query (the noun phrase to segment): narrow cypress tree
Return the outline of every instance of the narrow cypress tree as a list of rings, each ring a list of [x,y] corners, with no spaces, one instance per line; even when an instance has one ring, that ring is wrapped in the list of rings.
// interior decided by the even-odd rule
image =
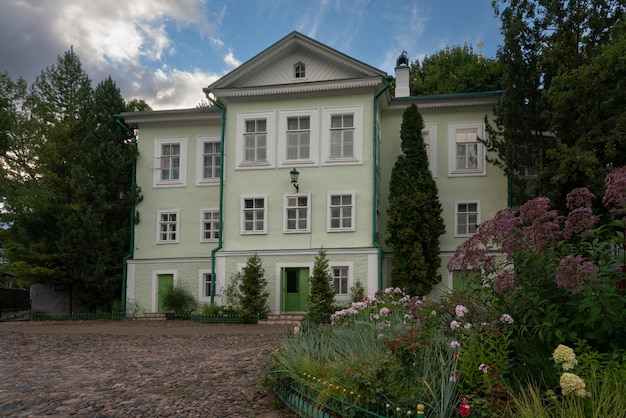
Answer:
[[[334,312],[334,298],[335,294],[333,284],[333,279],[329,272],[329,266],[325,251],[321,249],[319,253],[315,258],[313,274],[310,280],[310,292],[308,298],[308,310],[306,316],[306,320],[310,323],[326,323],[330,322],[330,317]]]
[[[405,110],[401,127],[401,148],[404,155],[400,155],[392,171],[390,185],[388,219],[387,225],[389,236],[386,242],[393,251],[392,272],[391,285],[404,289],[408,293],[414,295],[425,295],[442,279],[438,271],[440,264],[439,236],[446,232],[436,185],[429,168],[429,162],[421,132],[424,127],[423,118],[414,104]]]
[[[241,282],[239,285],[241,296],[240,300],[244,319],[251,320],[257,318],[263,319],[267,318],[269,311],[267,303],[269,293],[265,290],[267,285],[267,281],[264,276],[264,270],[262,266],[262,262],[259,256],[256,254],[249,258],[241,276]]]

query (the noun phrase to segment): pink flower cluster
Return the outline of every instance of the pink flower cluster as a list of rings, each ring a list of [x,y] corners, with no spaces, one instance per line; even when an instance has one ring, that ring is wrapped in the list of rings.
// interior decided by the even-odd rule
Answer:
[[[573,255],[568,255],[567,257],[561,260],[556,270],[556,281],[558,285],[562,287],[571,288],[573,293],[579,293],[585,280],[591,280],[594,278],[598,268],[590,262],[583,259],[582,255],[571,256]]]
[[[624,214],[626,211],[626,167],[621,168],[616,170],[607,175],[605,182],[606,191],[602,203],[614,213],[620,213]]]

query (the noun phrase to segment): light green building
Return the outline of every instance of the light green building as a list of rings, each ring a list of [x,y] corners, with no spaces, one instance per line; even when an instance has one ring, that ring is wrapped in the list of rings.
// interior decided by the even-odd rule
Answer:
[[[485,149],[476,139],[485,136],[484,115],[490,115],[500,93],[487,93],[409,97],[408,59],[401,54],[396,71],[396,97],[391,96],[389,85],[392,79],[384,72],[352,58],[295,31],[204,89],[216,106],[190,109],[124,113],[123,122],[136,129],[139,152],[136,176],[143,198],[136,208],[140,218],[134,232],[134,253],[127,263],[126,286],[127,306],[135,306],[140,313],[161,312],[163,291],[175,283],[189,288],[201,303],[223,303],[224,287],[254,253],[261,257],[270,294],[269,306],[273,313],[306,311],[306,298],[315,255],[323,248],[328,256],[338,302],[350,302],[352,285],[359,280],[369,294],[387,286],[391,254],[384,243],[390,173],[400,150],[399,132],[404,108],[415,102],[425,121],[424,135],[443,210],[447,233],[441,237],[443,288],[454,285],[444,266],[456,247],[475,231],[477,225],[507,205],[507,181],[500,169],[486,162]]]

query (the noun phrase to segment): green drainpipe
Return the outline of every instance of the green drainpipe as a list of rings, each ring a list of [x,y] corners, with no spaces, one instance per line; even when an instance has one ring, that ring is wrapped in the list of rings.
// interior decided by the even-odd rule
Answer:
[[[378,99],[390,86],[393,79],[392,75],[385,78],[386,84],[374,97],[373,102],[373,193],[372,216],[372,239],[373,245],[377,248],[378,256],[378,290],[382,290],[383,285],[382,280],[383,275],[382,270],[383,250],[378,240],[376,227],[377,225],[377,215],[378,203],[377,199],[378,193],[378,176],[377,155],[378,151],[377,142],[377,119]]]
[[[131,174],[131,198],[130,221],[130,235],[129,254],[123,258],[123,277],[121,299],[121,308],[122,312],[126,313],[126,295],[127,273],[127,264],[128,260],[133,258],[134,254],[134,242],[135,220],[135,205],[136,183],[136,162],[137,156],[136,154],[132,161]],[[137,149],[137,140],[136,136],[121,120],[120,114],[115,114],[114,116],[116,123],[131,135],[133,139],[132,143],[135,149]]]
[[[211,252],[211,265],[212,283],[210,304],[214,306],[214,300],[216,280],[215,263],[216,253],[222,249],[222,242],[223,207],[223,192],[224,164],[225,132],[226,110],[225,106],[218,101],[214,100],[209,96],[210,92],[208,89],[202,89],[205,93],[206,98],[221,110],[221,147],[220,154],[221,164],[219,188],[219,230],[218,245]]]

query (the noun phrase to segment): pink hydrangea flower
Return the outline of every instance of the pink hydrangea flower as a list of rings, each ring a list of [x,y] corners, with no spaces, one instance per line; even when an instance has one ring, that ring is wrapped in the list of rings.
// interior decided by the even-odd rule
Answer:
[[[470,311],[464,306],[462,305],[457,305],[455,308],[455,310],[456,316],[461,317],[462,317],[467,313]]]
[[[384,307],[382,308],[381,308],[379,312],[380,316],[385,317],[389,315],[391,309]]]
[[[514,322],[513,318],[508,314],[503,314],[500,318],[500,322],[504,323],[513,324]]]
[[[454,330],[460,327],[461,325],[458,321],[454,320],[450,323],[450,326],[451,330]]]

